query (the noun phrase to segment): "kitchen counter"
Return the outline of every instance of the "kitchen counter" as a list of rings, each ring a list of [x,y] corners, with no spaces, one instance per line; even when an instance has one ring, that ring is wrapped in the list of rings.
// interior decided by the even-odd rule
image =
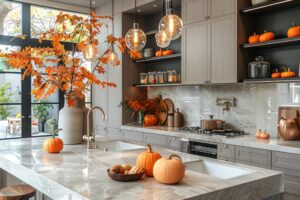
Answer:
[[[185,177],[179,185],[164,185],[157,182],[152,178],[144,178],[138,182],[124,183],[114,181],[109,178],[106,173],[107,168],[115,164],[129,163],[134,164],[137,156],[143,149],[130,150],[117,152],[106,152],[98,149],[86,150],[86,145],[66,145],[63,151],[58,154],[48,154],[42,150],[42,145],[45,138],[30,138],[23,139],[0,141],[0,168],[13,175],[55,200],[64,199],[74,200],[85,199],[97,200],[108,199],[137,200],[139,199],[148,200],[207,199],[259,199],[279,194],[283,192],[282,174],[279,172],[238,164],[210,159],[178,152],[188,167],[190,163],[205,162],[211,162],[223,166],[229,166],[233,169],[238,169],[251,170],[250,174],[224,179],[202,173],[195,172],[187,169]],[[156,149],[155,150],[166,156],[173,152],[165,149]],[[107,142],[107,138],[99,137],[97,141]],[[219,169],[220,175],[229,175]]]
[[[185,139],[190,139],[199,140],[218,143],[243,146],[248,147],[257,148],[276,151],[288,153],[300,154],[300,141],[286,141],[282,139],[278,138],[270,138],[269,140],[259,139],[252,135],[236,136],[238,137],[227,138],[223,136],[209,136],[201,134],[198,134],[181,131],[177,128],[172,128],[164,126],[155,126],[149,127],[139,126],[132,124],[128,125],[123,125],[121,129],[129,131],[137,131],[147,133],[151,133],[172,136],[179,137]]]

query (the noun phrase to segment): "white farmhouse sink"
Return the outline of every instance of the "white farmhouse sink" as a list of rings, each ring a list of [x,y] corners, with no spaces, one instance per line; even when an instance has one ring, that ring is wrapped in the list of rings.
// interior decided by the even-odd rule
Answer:
[[[120,141],[105,141],[97,142],[97,141],[93,143],[93,149],[99,149],[101,150],[113,152],[118,151],[132,150],[137,149],[141,149],[145,148],[145,147],[138,145],[133,144]]]
[[[222,179],[229,179],[237,177],[246,175],[255,172],[255,170],[250,169],[246,169],[236,166],[220,163],[218,163],[207,161],[202,160],[200,161],[189,162],[185,163],[186,169],[196,172],[201,173],[212,176]]]

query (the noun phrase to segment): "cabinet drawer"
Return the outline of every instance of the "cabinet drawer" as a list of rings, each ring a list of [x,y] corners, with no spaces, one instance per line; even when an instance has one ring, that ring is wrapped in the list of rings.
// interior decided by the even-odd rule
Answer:
[[[169,146],[169,136],[155,134],[151,134],[145,133],[144,136],[144,142],[149,144],[154,145],[165,147]]]
[[[271,167],[271,151],[267,150],[258,149],[245,147],[237,146],[236,146],[235,156],[236,162],[239,162],[244,161],[251,165],[255,166],[262,167],[270,169]]]
[[[175,149],[180,149],[181,142],[181,138],[173,136],[170,136],[169,139],[169,147]]]
[[[143,140],[143,133],[141,132],[129,131],[125,131],[123,132],[124,136],[123,137],[125,140],[132,141],[142,142]]]
[[[294,169],[299,169],[300,163],[300,155],[296,154],[285,153],[273,151],[272,154],[272,166],[274,167],[278,167],[282,168],[296,170]]]
[[[230,159],[234,159],[235,149],[236,148],[232,145],[222,144],[218,144],[218,158],[219,156],[221,157],[225,157],[229,159],[230,157]]]

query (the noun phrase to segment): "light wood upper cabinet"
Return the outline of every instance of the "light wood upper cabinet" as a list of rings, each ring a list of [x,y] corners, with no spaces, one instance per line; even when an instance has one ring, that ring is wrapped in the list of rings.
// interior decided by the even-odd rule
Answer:
[[[209,14],[210,18],[214,18],[226,15],[235,13],[236,12],[237,4],[236,6],[237,1],[235,0],[209,0],[209,4],[211,4],[208,6],[209,10]]]
[[[208,0],[183,0],[182,3],[182,17],[184,25],[200,21],[203,21],[207,19],[208,15]]]
[[[235,16],[232,14],[210,20],[211,26],[211,79],[212,83],[233,83],[237,82],[237,48],[236,29]]]
[[[154,0],[137,0],[137,6],[141,6],[146,4],[149,3],[154,2]]]
[[[208,52],[209,46],[208,25],[208,21],[203,21],[205,22],[200,22],[191,24],[185,26],[183,33],[182,46],[182,59],[183,83],[188,84],[203,84],[209,80],[209,59]]]

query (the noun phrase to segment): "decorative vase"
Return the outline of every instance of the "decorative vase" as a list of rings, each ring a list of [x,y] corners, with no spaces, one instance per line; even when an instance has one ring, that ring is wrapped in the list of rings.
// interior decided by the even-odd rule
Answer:
[[[82,143],[83,127],[83,112],[81,108],[79,107],[78,98],[75,98],[76,101],[75,106],[69,107],[67,99],[65,99],[64,106],[59,112],[59,116],[58,129],[62,129],[59,133],[59,137],[64,140],[64,144],[70,144],[68,145],[74,144],[78,144]]]
[[[137,114],[137,124],[139,125],[143,125],[144,123],[144,115],[145,115],[144,111],[138,111]]]

